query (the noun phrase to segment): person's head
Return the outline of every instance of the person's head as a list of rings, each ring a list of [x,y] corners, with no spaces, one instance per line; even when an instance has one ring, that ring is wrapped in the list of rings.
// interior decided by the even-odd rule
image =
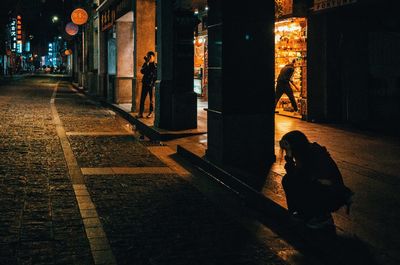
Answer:
[[[282,138],[279,143],[281,148],[285,151],[287,156],[292,157],[293,157],[297,160],[303,160],[307,155],[307,153],[309,149],[310,143],[305,134],[297,130],[295,130],[285,134]]]
[[[146,55],[145,60],[151,63],[155,61],[155,53],[152,51],[148,51]]]

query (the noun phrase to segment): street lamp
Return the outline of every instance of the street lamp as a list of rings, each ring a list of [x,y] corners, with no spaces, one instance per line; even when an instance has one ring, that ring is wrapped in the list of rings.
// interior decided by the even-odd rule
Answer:
[[[59,19],[58,16],[53,16],[52,19],[53,24],[54,23],[58,22]]]

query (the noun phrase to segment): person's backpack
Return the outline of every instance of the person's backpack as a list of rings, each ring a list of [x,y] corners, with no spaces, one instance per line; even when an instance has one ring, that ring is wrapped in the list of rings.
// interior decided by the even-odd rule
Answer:
[[[331,207],[331,212],[335,212],[344,206],[346,206],[346,213],[350,215],[350,208],[353,201],[354,192],[344,184],[343,178],[341,173],[335,162],[330,155],[326,148],[316,143],[313,143],[312,146],[315,156],[317,159],[317,163],[320,167],[320,170],[317,172],[324,172],[331,176],[326,179],[336,184],[332,187],[333,191],[334,197]],[[323,181],[321,178],[319,181]]]
[[[350,215],[350,209],[353,202],[353,200],[354,192],[349,188],[345,186],[344,185],[342,191],[340,191],[340,196],[339,194],[338,199],[332,206],[332,207],[331,211],[334,212],[338,210],[343,207],[346,207],[346,214]]]
[[[350,189],[348,187],[344,187],[346,188],[346,191],[344,197],[344,202],[345,200],[344,206],[346,206],[346,214],[349,215],[350,213],[350,208],[353,202],[353,200],[354,192]]]

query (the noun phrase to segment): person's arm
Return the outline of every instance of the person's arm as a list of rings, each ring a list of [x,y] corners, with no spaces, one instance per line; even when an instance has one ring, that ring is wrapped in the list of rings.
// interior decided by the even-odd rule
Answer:
[[[153,83],[155,83],[157,79],[157,65],[158,64],[154,63],[153,76]]]
[[[296,90],[300,92],[300,90],[295,84],[292,80],[288,81],[294,86]]]
[[[140,71],[143,75],[146,74],[148,66],[148,63],[144,63],[142,66],[141,70]]]
[[[284,167],[288,175],[295,175],[297,170],[296,167],[296,165],[293,159],[294,158],[292,158],[288,156],[286,154],[284,158],[286,162],[284,166]]]

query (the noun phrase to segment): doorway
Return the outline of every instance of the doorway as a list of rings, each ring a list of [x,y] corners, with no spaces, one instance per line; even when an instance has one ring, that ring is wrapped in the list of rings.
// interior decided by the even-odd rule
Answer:
[[[297,118],[306,119],[307,113],[307,22],[306,18],[300,17],[294,17],[292,18],[279,20],[275,24],[275,79],[276,81],[282,68],[286,65],[294,61],[294,72],[291,80],[293,81],[292,90],[298,107],[298,111],[295,111],[287,95],[285,93],[277,103],[276,108],[277,113],[287,116]]]
[[[195,28],[193,45],[194,43],[194,82],[193,87],[194,91],[197,95],[197,126],[199,131],[207,131],[207,114],[206,110],[208,109],[208,32],[207,28],[208,8],[205,1],[197,6],[194,12],[197,17],[199,22],[196,28]]]

